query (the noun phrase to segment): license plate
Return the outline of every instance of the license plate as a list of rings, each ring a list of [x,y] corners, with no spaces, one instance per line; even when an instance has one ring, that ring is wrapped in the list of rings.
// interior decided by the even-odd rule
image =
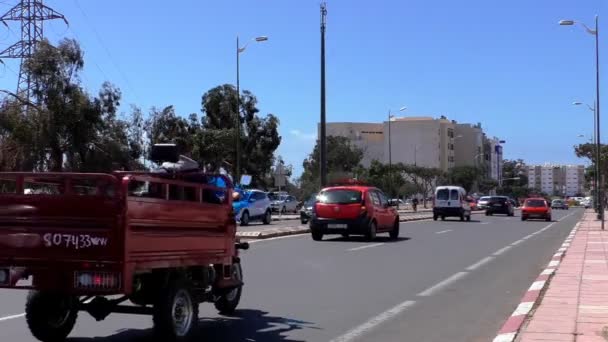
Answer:
[[[328,228],[333,229],[343,229],[347,228],[347,224],[328,224]]]
[[[497,207],[502,207],[502,205],[500,204],[495,204],[492,206]]]

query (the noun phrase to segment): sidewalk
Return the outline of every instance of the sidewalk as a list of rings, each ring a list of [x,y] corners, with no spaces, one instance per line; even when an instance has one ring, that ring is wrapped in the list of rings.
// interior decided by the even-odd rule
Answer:
[[[524,315],[531,312],[531,318],[523,327],[515,340],[520,342],[547,341],[604,342],[608,340],[608,230],[602,231],[593,211],[588,209],[581,220],[559,250],[548,267],[541,275],[547,277],[554,273],[550,280],[545,292],[535,310],[530,312],[536,298],[533,298],[527,310],[521,310]],[[516,311],[510,320],[514,318]],[[506,337],[503,341],[509,341]]]

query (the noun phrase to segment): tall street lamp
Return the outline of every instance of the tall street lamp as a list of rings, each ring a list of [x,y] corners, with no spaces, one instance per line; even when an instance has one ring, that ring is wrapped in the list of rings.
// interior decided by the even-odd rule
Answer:
[[[596,14],[595,19],[595,29],[591,29],[585,24],[571,20],[562,20],[558,23],[563,26],[571,26],[577,24],[579,24],[583,26],[587,32],[595,37],[595,51],[596,73],[596,100],[594,108],[595,108],[596,138],[596,146],[597,170],[601,170],[601,166],[600,151],[601,147],[600,140],[601,142],[600,127],[600,107],[599,63],[599,18]],[[603,204],[604,200],[602,192],[603,183],[601,175],[598,173],[599,178],[597,191],[599,217],[601,221],[601,229],[604,230],[604,209]]]
[[[393,173],[392,172],[392,155],[391,134],[391,122],[394,117],[395,116],[391,114],[391,110],[389,108],[388,115],[388,138],[389,160],[389,191],[392,190]],[[399,111],[403,111],[407,109],[408,108],[404,106],[399,109]]]
[[[240,45],[239,38],[237,34],[236,43],[236,79],[237,101],[237,109],[235,119],[235,126],[236,130],[235,139],[236,158],[235,163],[235,176],[234,181],[235,183],[239,181],[241,168],[241,159],[240,155],[241,143],[240,139],[241,135],[241,126],[240,95],[240,54],[245,51],[250,42],[263,42],[268,40],[268,36],[261,36],[253,38],[246,43],[242,48]]]
[[[593,144],[595,148],[596,158],[600,155],[598,148],[598,145],[596,132],[597,128],[596,115],[596,106],[595,101],[593,107],[585,103],[576,101],[578,102],[573,102],[573,105],[586,105],[589,110],[593,112],[594,123],[593,134]],[[594,162],[595,176],[593,181],[593,185],[596,193],[594,195],[594,207],[597,213],[598,211],[598,198],[597,194],[599,182],[598,178],[600,174],[598,164],[597,162]],[[579,137],[584,137],[584,135],[579,135]]]

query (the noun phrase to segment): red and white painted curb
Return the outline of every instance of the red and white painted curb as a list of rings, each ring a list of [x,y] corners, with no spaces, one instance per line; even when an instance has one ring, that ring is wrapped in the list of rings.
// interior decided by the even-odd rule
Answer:
[[[561,246],[553,256],[547,267],[543,270],[524,295],[520,303],[499,331],[493,342],[512,342],[516,339],[517,334],[530,314],[533,307],[543,299],[539,297],[541,293],[549,284],[549,280],[558,267],[564,255],[571,243],[581,223],[577,223],[572,230]]]

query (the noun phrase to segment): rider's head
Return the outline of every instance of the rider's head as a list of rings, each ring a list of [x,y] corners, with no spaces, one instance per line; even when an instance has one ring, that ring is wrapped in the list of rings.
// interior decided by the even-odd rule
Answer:
[[[233,197],[233,201],[239,201],[241,197],[241,196],[240,192],[236,191],[234,191],[232,197]]]

